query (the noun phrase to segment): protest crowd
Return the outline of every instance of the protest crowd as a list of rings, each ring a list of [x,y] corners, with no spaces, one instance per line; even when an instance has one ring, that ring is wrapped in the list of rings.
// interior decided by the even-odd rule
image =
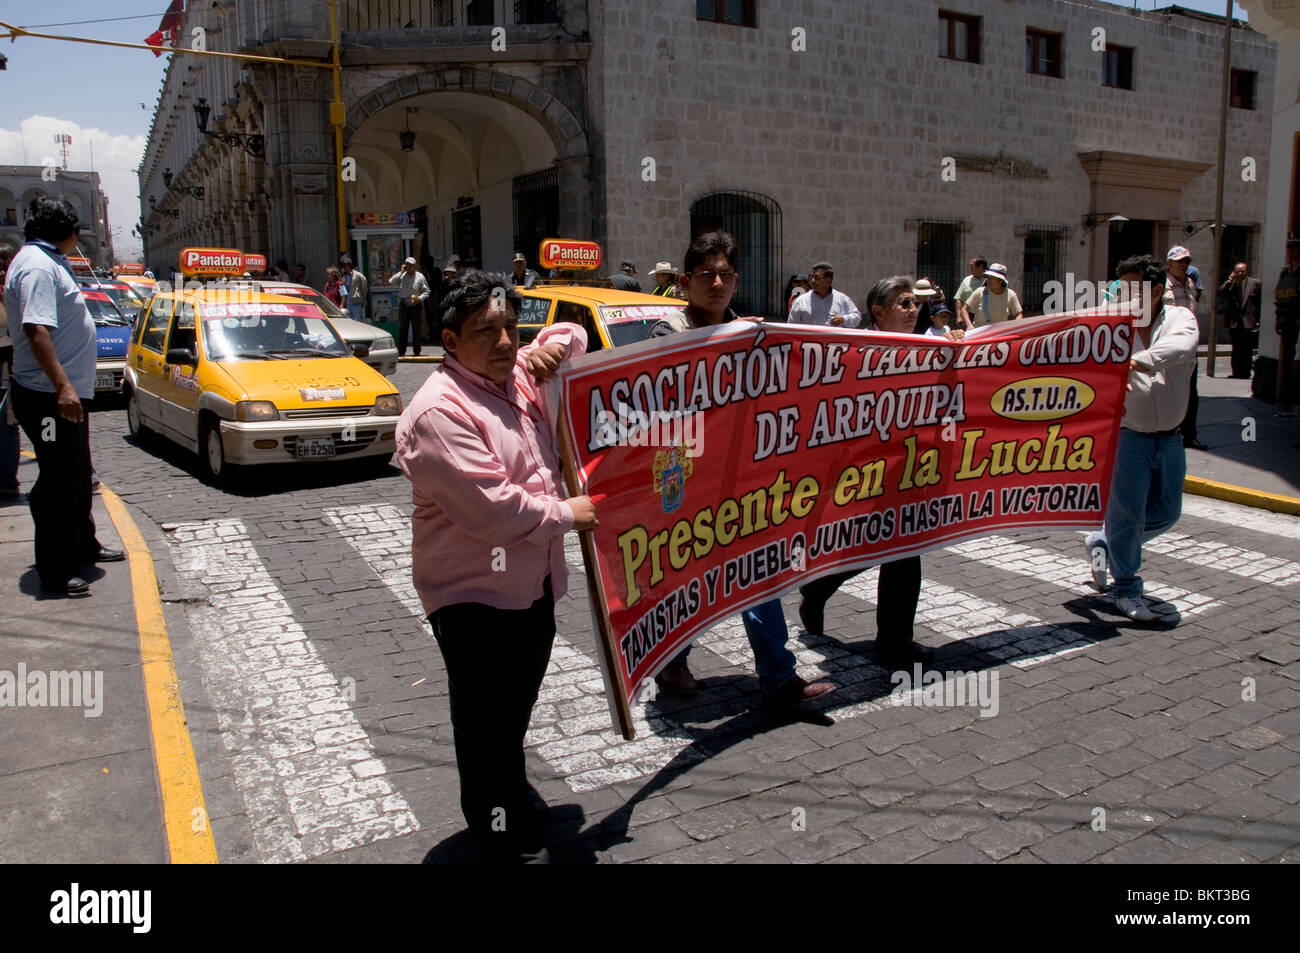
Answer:
[[[514,275],[466,270],[450,280],[441,307],[446,364],[430,378],[405,413],[398,437],[398,461],[415,488],[414,578],[451,675],[453,718],[464,811],[473,837],[486,856],[505,861],[546,861],[525,771],[521,746],[556,631],[554,605],[568,585],[561,540],[568,531],[598,528],[601,504],[566,488],[554,439],[554,410],[545,383],[563,362],[584,354],[588,343],[581,327],[560,324],[547,328],[530,346],[518,347],[518,285],[530,281],[517,262]],[[1187,447],[1196,446],[1194,381],[1199,330],[1192,310],[1200,294],[1184,247],[1120,261],[1107,298],[1145,319],[1135,320],[1108,506],[1085,542],[1081,570],[1128,620],[1147,623],[1156,618],[1143,595],[1142,544],[1178,522]],[[820,261],[787,283],[788,323],[893,335],[919,335],[957,342],[998,333],[998,326],[1028,318],[1002,264],[975,255],[953,297],[926,277],[886,276],[872,286],[861,307],[835,286],[833,263]],[[656,263],[656,293],[688,302],[680,316],[661,319],[649,335],[666,346],[682,332],[761,319],[737,314],[731,306],[742,264],[735,238],[715,231],[690,242],[677,275],[668,261]],[[830,682],[807,682],[798,676],[779,598],[770,598],[739,612],[754,656],[764,716],[777,717],[835,690]],[[929,662],[931,652],[914,642],[913,631],[924,570],[920,554],[881,564],[875,615],[874,655],[888,669]],[[1248,332],[1260,321],[1257,282],[1250,284],[1241,265],[1223,289],[1235,349],[1253,346]],[[799,618],[809,634],[823,632],[826,603],[858,570],[823,575],[800,587]],[[470,634],[489,627],[517,632],[524,647],[506,668],[489,666]],[[655,673],[660,694],[694,695],[702,689],[688,667],[689,644]],[[507,586],[489,569],[486,538],[509,546],[514,562]],[[529,819],[514,827],[493,825],[492,807]],[[1296,325],[1293,303],[1278,299],[1278,327]],[[639,288],[632,263],[623,261],[615,284]],[[510,701],[509,710],[487,713],[481,703],[484,696]],[[484,551],[450,569],[442,553]],[[1289,271],[1300,271],[1300,241],[1287,244]],[[1234,369],[1248,367],[1248,359],[1234,352]]]

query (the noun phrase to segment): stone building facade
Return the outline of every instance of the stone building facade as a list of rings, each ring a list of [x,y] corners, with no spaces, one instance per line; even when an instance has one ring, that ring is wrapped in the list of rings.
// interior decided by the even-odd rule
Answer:
[[[738,304],[757,313],[777,314],[787,277],[824,258],[836,263],[836,285],[861,301],[873,280],[895,272],[926,274],[952,288],[974,253],[1005,263],[1032,312],[1052,280],[1105,280],[1120,255],[1183,243],[1207,267],[1212,249],[1222,23],[1178,8],[1143,13],[1099,0],[799,0],[791,5],[755,0],[539,0],[351,0],[340,4],[345,169],[334,164],[328,69],[174,56],[140,173],[151,261],[172,261],[185,244],[233,245],[306,264],[313,283],[338,253],[335,188],[344,189],[350,250],[371,252],[362,269],[383,271],[408,251],[434,269],[451,253],[502,270],[517,247],[533,260],[538,239],[553,233],[599,240],[611,265],[630,258],[644,276],[660,258],[678,263],[693,232],[724,225],[738,234],[745,262]],[[1258,259],[1258,236],[1265,214],[1276,47],[1246,27],[1234,32],[1233,57],[1245,95],[1230,116],[1225,210],[1229,255]],[[205,25],[208,48],[325,61],[330,55],[328,5],[222,0],[188,10],[184,34]],[[264,136],[262,159],[197,132],[191,107],[200,95],[214,108],[208,128]],[[204,199],[163,187],[167,168],[185,185],[205,184]]]
[[[1288,234],[1300,234],[1300,6],[1287,0],[1240,0],[1252,22],[1278,45],[1277,75],[1272,103],[1272,143],[1270,163],[1275,172],[1268,181],[1267,208],[1259,267],[1251,273],[1262,277],[1264,309],[1259,338],[1259,355],[1253,393],[1267,400],[1275,399],[1280,338],[1275,329],[1271,304],[1279,273],[1285,263],[1285,239]]]
[[[101,188],[99,174],[95,172],[66,170],[54,167],[52,180],[48,178],[52,171],[44,166],[0,166],[0,242],[7,243],[16,249],[24,243],[23,223],[26,209],[32,199],[40,195],[63,195],[74,207],[83,228],[80,241],[81,252],[97,267],[107,268],[114,263],[112,239],[108,213],[108,200]]]
[[[1212,229],[1185,236],[1213,219],[1223,21],[1184,13],[1142,12],[1095,0],[888,0],[757,4],[757,27],[697,20],[695,3],[646,4],[622,0],[593,6],[592,108],[603,167],[600,223],[613,257],[678,260],[696,220],[760,221],[766,216],[769,251],[752,242],[743,268],[764,271],[764,287],[751,289],[749,305],[768,313],[787,276],[825,258],[836,265],[836,284],[860,302],[875,279],[895,273],[928,274],[951,289],[974,253],[1006,264],[1021,297],[1041,297],[1044,280],[1106,279],[1120,250],[1161,250],[1183,242],[1204,268],[1212,256]],[[1255,74],[1256,109],[1230,109],[1227,168],[1240,171],[1243,157],[1254,158],[1254,182],[1229,174],[1224,208],[1238,243],[1250,244],[1264,218],[1275,47],[1247,28],[1234,33],[1233,65]],[[1131,49],[1131,90],[1103,86],[1103,53],[1093,50],[1097,28],[1106,31],[1101,43]],[[940,11],[977,19],[978,63],[946,57],[949,22]],[[1059,36],[1060,77],[1027,72],[1028,30]],[[656,182],[642,181],[647,158],[655,160]],[[1131,221],[1108,225],[1115,214]]]

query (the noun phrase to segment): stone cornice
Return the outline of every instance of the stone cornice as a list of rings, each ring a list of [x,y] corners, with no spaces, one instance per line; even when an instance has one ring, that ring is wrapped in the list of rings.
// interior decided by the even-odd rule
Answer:
[[[1096,151],[1077,154],[1077,158],[1094,186],[1113,186],[1172,192],[1181,192],[1195,179],[1211,168],[1212,164],[1108,151]]]

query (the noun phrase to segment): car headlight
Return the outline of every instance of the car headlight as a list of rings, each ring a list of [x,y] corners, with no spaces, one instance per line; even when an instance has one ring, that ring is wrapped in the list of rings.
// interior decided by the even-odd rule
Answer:
[[[235,417],[237,421],[245,422],[274,421],[279,419],[279,412],[272,401],[241,401],[235,404]]]
[[[371,350],[388,349],[395,348],[395,341],[391,335],[384,335],[376,337],[371,345]]]
[[[396,394],[387,394],[379,396],[376,400],[374,407],[374,414],[381,416],[397,416],[401,414],[402,410],[402,403],[400,395]]]

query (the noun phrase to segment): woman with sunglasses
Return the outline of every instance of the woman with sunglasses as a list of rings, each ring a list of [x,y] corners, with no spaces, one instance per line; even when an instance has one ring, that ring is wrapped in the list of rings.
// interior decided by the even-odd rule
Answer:
[[[916,662],[927,663],[933,654],[929,648],[913,643],[913,630],[921,583],[921,561],[918,555],[881,563],[877,593],[875,653],[879,661],[890,668],[904,668]],[[896,334],[915,334],[919,304],[911,277],[899,275],[881,280],[871,289],[866,302],[866,313],[872,331]],[[819,635],[823,633],[825,604],[842,584],[864,570],[855,570],[823,577],[801,588],[800,618],[809,633]],[[962,340],[963,331],[947,331],[948,340]]]

